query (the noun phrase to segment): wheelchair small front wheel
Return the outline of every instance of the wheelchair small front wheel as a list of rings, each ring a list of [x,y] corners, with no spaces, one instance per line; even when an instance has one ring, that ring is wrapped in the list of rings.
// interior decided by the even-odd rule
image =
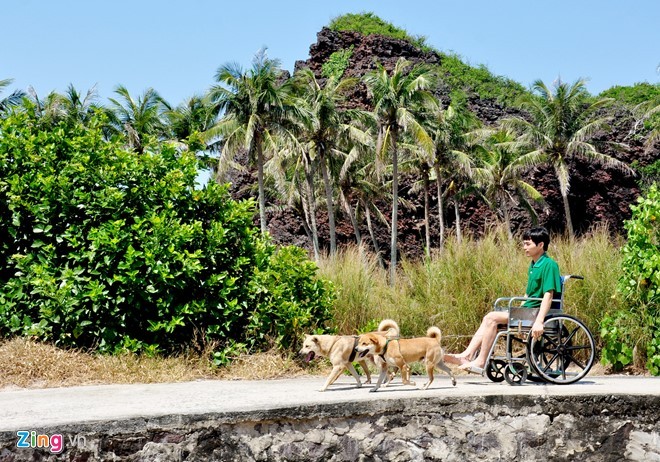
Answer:
[[[529,336],[527,349],[528,359],[532,372],[548,382],[559,384],[569,384],[578,381],[588,373],[594,363],[596,351],[593,337],[587,326],[583,322],[572,316],[560,315],[548,316],[544,322],[544,334],[537,340]]]
[[[506,364],[503,360],[493,360],[488,363],[486,370],[486,376],[493,382],[497,383],[501,382],[505,380],[504,371]]]
[[[527,370],[526,366],[522,363],[518,362],[513,362],[505,365],[504,372],[504,377],[509,384],[515,386],[522,385],[526,381],[527,377]]]

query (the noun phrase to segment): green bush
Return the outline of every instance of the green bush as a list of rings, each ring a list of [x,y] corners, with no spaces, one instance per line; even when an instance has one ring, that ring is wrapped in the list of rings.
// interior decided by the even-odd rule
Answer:
[[[660,98],[660,84],[652,84],[644,82],[645,83],[638,83],[632,86],[614,86],[602,92],[599,96],[601,98],[613,98],[617,101],[628,105],[635,106],[639,104],[659,98]]]
[[[253,224],[254,202],[231,200],[226,187],[212,182],[196,190],[197,162],[193,155],[165,145],[157,152],[138,155],[102,138],[102,119],[94,119],[87,127],[62,123],[52,127],[27,114],[15,114],[1,122],[0,129],[0,278],[0,336],[30,336],[64,345],[98,349],[105,352],[128,350],[152,353],[178,351],[201,333],[208,340],[231,346],[248,342],[245,337],[255,310],[283,319],[290,314],[292,302],[323,313],[332,296],[301,300],[272,281],[259,279],[262,272],[270,272],[274,245],[264,239]],[[255,277],[261,290],[273,294],[266,305],[251,295]],[[298,319],[295,326],[301,330],[316,324],[316,320]],[[306,284],[320,284],[309,269],[304,275]],[[301,268],[311,264],[300,256],[296,262]],[[279,268],[279,260],[273,257],[272,263]]]
[[[337,51],[331,54],[326,62],[322,66],[322,76],[326,78],[334,77],[336,80],[340,80],[348,66],[353,52],[353,45],[350,48]]]
[[[330,282],[317,278],[318,266],[309,260],[304,250],[294,246],[278,248],[270,257],[269,264],[263,269],[258,268],[250,285],[250,296],[255,307],[251,314],[247,337],[253,342],[259,345],[266,345],[270,344],[283,349],[295,349],[302,341],[304,334],[313,332],[320,333],[326,331],[325,323],[332,319],[331,308],[335,299],[334,287]]]
[[[657,310],[660,302],[660,190],[657,184],[653,184],[648,190],[645,197],[638,198],[638,204],[631,207],[632,211],[632,218],[625,223],[628,239],[623,251],[624,258],[622,264],[623,274],[620,287],[625,298],[635,305],[639,304],[653,310]]]
[[[603,360],[616,368],[623,366],[635,347],[646,353],[647,367],[653,375],[660,375],[660,330],[658,320],[660,313],[660,191],[657,184],[650,187],[645,197],[640,198],[637,205],[632,206],[632,218],[625,223],[628,240],[623,250],[622,275],[619,281],[619,288],[627,308],[624,312],[614,311],[605,318],[602,325],[602,333],[607,333],[603,350]]]
[[[519,98],[527,92],[523,86],[516,82],[510,79],[492,74],[485,66],[473,67],[463,62],[457,55],[449,54],[442,54],[439,74],[446,85],[454,91],[459,91],[469,95],[473,93],[483,99],[494,99],[503,104],[511,106],[515,104]]]

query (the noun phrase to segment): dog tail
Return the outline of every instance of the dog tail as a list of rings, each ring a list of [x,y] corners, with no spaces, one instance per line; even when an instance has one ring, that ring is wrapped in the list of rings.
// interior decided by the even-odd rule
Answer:
[[[381,321],[378,327],[378,332],[388,332],[388,335],[395,336],[399,336],[400,332],[398,324],[394,320],[390,319],[385,319]]]
[[[427,331],[426,336],[435,339],[440,343],[442,334],[441,335],[441,331],[438,327],[434,326],[430,326]]]

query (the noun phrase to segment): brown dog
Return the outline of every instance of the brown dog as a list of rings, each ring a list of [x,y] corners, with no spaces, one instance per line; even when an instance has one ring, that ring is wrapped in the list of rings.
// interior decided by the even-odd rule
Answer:
[[[432,325],[427,331],[427,336],[407,339],[388,338],[378,333],[370,333],[359,336],[357,348],[359,358],[370,355],[381,369],[380,375],[377,384],[371,391],[377,391],[383,383],[387,376],[388,366],[397,366],[401,371],[403,384],[416,385],[410,379],[410,372],[409,363],[420,361],[424,361],[429,379],[420,389],[427,389],[434,380],[434,371],[436,367],[448,373],[452,380],[452,385],[456,386],[456,380],[451,369],[444,364],[444,353],[441,347],[441,330]]]
[[[358,374],[352,364],[355,360],[359,363],[364,371],[367,378],[366,383],[371,383],[371,375],[366,360],[373,360],[368,354],[363,354],[360,358],[356,358],[356,348],[358,336],[316,335],[306,335],[303,345],[299,353],[304,356],[306,361],[310,361],[316,357],[327,357],[330,361],[333,367],[331,372],[326,381],[319,391],[325,391],[330,385],[336,381],[345,368],[347,369],[355,379],[357,383],[357,387],[361,387],[362,383]],[[385,338],[398,337],[399,333],[399,328],[396,322],[392,320],[387,319],[382,321],[379,325],[377,333]]]

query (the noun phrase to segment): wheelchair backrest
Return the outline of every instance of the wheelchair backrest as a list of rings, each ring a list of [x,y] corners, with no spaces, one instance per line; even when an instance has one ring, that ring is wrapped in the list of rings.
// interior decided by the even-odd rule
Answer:
[[[563,308],[563,304],[565,292],[565,285],[570,279],[583,280],[584,276],[574,275],[567,274],[569,275],[564,275],[560,277],[561,283],[561,293],[559,299],[554,299],[550,309],[555,310],[560,310]]]

